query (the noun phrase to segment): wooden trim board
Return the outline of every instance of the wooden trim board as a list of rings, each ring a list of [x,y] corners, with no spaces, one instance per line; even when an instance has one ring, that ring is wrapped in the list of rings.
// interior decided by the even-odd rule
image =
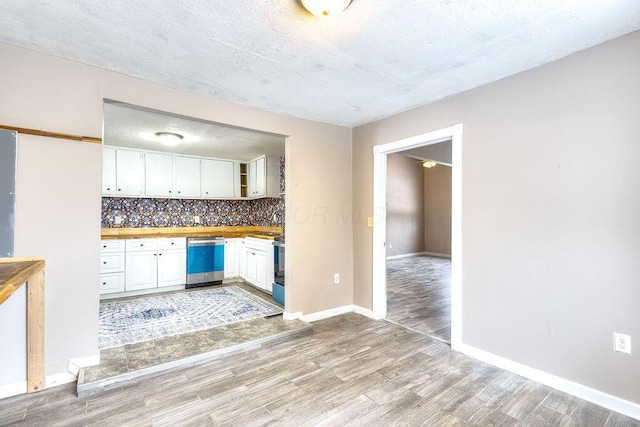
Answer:
[[[103,140],[100,138],[84,136],[39,130],[5,125],[0,125],[0,129],[12,130],[22,134],[26,134],[40,136],[63,139],[73,140],[83,142],[101,144]]]

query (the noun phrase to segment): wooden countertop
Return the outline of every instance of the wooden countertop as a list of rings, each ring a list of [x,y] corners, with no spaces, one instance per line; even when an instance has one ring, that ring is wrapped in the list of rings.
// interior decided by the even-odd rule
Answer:
[[[219,227],[170,227],[148,228],[101,228],[101,238],[105,240],[112,239],[148,238],[169,237],[198,237],[221,236],[227,238],[241,238],[249,236],[270,239],[280,236],[282,232],[282,227],[242,226],[221,226]]]
[[[45,262],[43,259],[0,258],[0,305],[5,301],[19,288],[37,271],[44,268]]]

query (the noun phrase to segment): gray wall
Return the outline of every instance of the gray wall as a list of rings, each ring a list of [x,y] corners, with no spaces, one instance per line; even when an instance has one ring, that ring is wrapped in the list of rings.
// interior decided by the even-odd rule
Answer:
[[[424,251],[430,253],[451,256],[452,193],[452,168],[444,165],[439,165],[430,169],[424,169]]]
[[[372,211],[372,146],[463,123],[462,182],[462,252],[462,341],[479,349],[640,404],[640,365],[637,353],[632,356],[612,352],[612,332],[624,332],[640,340],[640,188],[640,142],[640,31],[543,66],[444,100],[354,129],[354,210]],[[371,229],[358,222],[354,226],[354,303],[371,309]]]
[[[388,155],[387,173],[387,256],[424,252],[424,183],[423,172],[424,168],[418,160],[398,154]]]

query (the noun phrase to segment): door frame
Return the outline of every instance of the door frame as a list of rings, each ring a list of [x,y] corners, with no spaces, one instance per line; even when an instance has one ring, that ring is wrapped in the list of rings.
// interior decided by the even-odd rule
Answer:
[[[451,279],[451,348],[458,351],[462,343],[461,338],[462,332],[462,263],[462,142],[463,124],[457,124],[450,127],[379,145],[373,146],[373,227],[372,304],[373,318],[378,319],[384,319],[387,314],[386,269],[386,221],[387,155],[406,150],[452,140],[452,247],[451,260],[452,264]]]

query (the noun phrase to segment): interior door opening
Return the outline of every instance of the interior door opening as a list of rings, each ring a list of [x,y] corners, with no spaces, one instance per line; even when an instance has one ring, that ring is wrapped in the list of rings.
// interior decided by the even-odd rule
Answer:
[[[451,271],[451,345],[454,350],[458,349],[461,343],[461,305],[462,301],[461,288],[461,272],[462,260],[461,253],[462,182],[461,178],[462,162],[462,123],[451,127],[373,147],[374,155],[374,171],[373,175],[374,186],[373,211],[374,215],[373,228],[373,261],[372,265],[373,289],[373,314],[375,318],[382,319],[387,317],[387,288],[386,265],[387,249],[386,245],[387,237],[387,156],[391,154],[444,142],[451,141],[451,163],[452,167],[451,182]]]
[[[386,245],[387,320],[446,343],[451,342],[451,171],[452,144],[450,140],[387,155]]]

